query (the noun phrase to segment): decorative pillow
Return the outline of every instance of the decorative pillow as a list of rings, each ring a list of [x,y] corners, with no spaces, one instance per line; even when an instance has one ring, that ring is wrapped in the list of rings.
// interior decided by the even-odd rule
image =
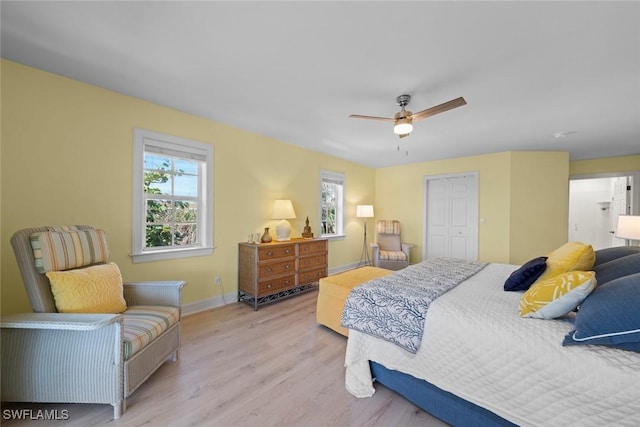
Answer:
[[[123,295],[123,283],[119,267],[114,263],[107,263],[74,270],[49,272],[45,274],[49,279],[57,310],[62,313],[119,313],[125,311],[127,307]]]
[[[547,257],[538,257],[529,261],[513,272],[505,282],[504,287],[504,291],[520,291],[527,290],[545,270]]]
[[[593,268],[593,270],[596,274],[599,287],[615,279],[637,273],[640,273],[640,251],[634,254],[621,257],[598,265]]]
[[[595,259],[595,253],[591,245],[584,244],[579,242],[568,242],[555,250],[548,254],[547,267],[543,274],[534,283],[538,283],[564,273],[574,271],[588,271],[592,269]]]
[[[593,291],[596,286],[595,272],[573,271],[552,278],[544,281],[535,283],[522,297],[520,301],[520,316],[544,319],[551,319],[563,316],[573,310]]]
[[[631,255],[640,253],[640,246],[622,246],[616,247],[602,249],[595,251],[595,259],[594,268],[602,264],[606,263],[610,261]]]
[[[52,271],[58,271],[81,267],[108,261],[109,252],[104,231],[99,229],[79,230],[67,227],[65,231],[48,231],[35,233],[29,237],[34,255],[36,269],[41,273]]]
[[[611,281],[605,286],[598,286],[594,291],[581,305],[576,317],[575,328],[564,337],[563,345],[581,345],[590,344],[608,346],[640,352],[640,272]]]

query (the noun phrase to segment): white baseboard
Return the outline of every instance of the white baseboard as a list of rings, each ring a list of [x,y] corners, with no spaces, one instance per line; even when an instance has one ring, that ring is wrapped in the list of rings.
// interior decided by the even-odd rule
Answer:
[[[184,304],[182,306],[182,315],[186,316],[211,309],[233,303],[237,303],[237,291],[224,294],[224,295]],[[357,268],[360,263],[353,263],[329,269],[328,274],[332,275]]]
[[[211,309],[233,303],[237,303],[237,291],[233,291],[235,292],[230,292],[223,295],[194,302],[185,304],[182,305],[182,315],[186,316]]]

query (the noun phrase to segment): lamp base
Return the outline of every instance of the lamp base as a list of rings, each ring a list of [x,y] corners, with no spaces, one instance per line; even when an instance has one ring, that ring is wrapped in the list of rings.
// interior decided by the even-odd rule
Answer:
[[[276,233],[276,236],[275,240],[278,241],[287,241],[291,240],[290,238],[291,226],[289,222],[285,219],[283,219],[276,225],[275,229]]]

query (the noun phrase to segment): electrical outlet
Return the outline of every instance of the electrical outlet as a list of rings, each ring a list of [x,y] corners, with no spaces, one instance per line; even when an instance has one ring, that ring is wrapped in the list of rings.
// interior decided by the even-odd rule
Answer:
[[[214,285],[219,286],[221,285],[221,280],[220,276],[215,276],[214,279]]]

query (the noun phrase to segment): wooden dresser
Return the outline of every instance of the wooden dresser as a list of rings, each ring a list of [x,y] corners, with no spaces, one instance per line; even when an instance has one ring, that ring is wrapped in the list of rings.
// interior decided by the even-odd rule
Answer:
[[[272,302],[317,288],[319,279],[328,275],[328,241],[324,239],[293,239],[289,241],[256,244],[248,243],[239,243],[238,277],[238,301],[250,304],[257,310],[259,305]]]

